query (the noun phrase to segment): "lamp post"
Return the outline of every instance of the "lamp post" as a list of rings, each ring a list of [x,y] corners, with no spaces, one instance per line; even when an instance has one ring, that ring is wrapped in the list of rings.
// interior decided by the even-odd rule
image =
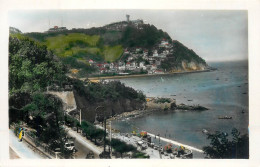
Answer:
[[[162,159],[161,150],[160,135],[161,134],[158,134],[159,140],[159,153],[160,159]]]

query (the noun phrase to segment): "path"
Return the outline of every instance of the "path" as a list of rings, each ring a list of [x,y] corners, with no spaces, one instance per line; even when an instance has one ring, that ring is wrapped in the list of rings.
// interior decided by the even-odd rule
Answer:
[[[17,138],[12,130],[9,130],[9,143],[10,147],[20,158],[25,159],[43,159],[42,157],[35,152],[31,150],[28,146],[24,141],[20,142],[18,141],[19,139]]]
[[[81,136],[81,134],[76,132],[69,128],[66,128],[67,132],[68,135],[72,137],[75,137],[75,141],[76,139],[78,143],[79,142],[82,146],[86,147],[94,152],[94,154],[95,154],[99,155],[102,151],[102,148],[98,147],[91,142],[87,140],[86,139],[85,137]]]

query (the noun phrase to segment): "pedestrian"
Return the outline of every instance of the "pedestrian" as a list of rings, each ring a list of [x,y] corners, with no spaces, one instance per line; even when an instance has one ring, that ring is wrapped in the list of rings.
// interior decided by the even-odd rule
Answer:
[[[19,133],[19,141],[21,142],[24,135],[23,128],[18,129],[20,130]]]

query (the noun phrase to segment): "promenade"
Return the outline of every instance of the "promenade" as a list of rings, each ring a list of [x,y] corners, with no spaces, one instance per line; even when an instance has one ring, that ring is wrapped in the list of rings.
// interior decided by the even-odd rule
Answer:
[[[24,141],[20,142],[18,141],[19,139],[17,138],[12,130],[9,130],[9,143],[10,141],[9,145],[10,147],[17,155],[18,156],[22,159],[43,159],[43,157],[41,156],[36,152],[29,148],[26,142]]]

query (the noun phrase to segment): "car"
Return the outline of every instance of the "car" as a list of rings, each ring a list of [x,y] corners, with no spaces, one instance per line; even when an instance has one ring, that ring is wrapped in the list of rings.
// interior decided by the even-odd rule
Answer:
[[[172,154],[170,154],[170,158],[173,159],[176,157]]]
[[[75,151],[75,149],[76,151],[75,146],[73,141],[69,141],[65,143],[65,148],[71,151]]]
[[[155,145],[154,148],[156,150],[158,150],[158,146]]]
[[[87,154],[86,159],[94,159],[94,153],[95,152],[91,151]]]

